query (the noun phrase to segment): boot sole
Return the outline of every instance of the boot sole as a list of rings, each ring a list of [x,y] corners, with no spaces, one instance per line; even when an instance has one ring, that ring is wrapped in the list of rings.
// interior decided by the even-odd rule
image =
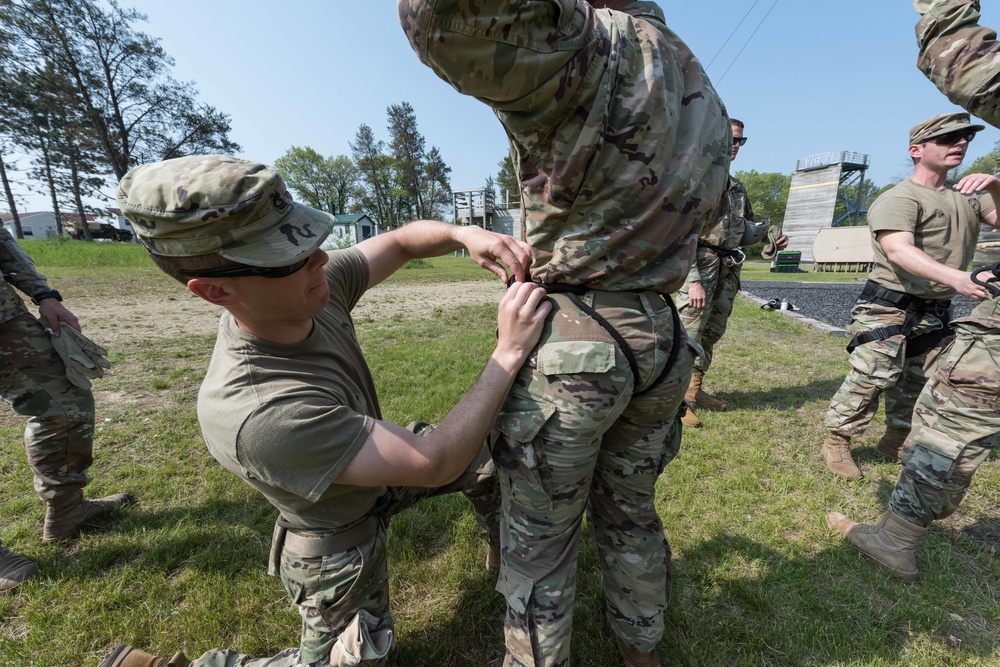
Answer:
[[[119,644],[114,647],[110,653],[105,656],[99,664],[98,667],[119,667],[127,656],[132,651],[131,647],[123,644]]]
[[[918,580],[919,572],[902,571],[888,565],[873,555],[866,552],[860,549],[852,542],[848,540],[856,551],[888,573],[902,580],[907,583],[912,583]]]

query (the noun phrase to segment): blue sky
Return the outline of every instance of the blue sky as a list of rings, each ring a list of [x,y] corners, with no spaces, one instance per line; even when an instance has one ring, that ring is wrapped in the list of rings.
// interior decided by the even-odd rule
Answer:
[[[496,119],[483,104],[459,95],[419,62],[399,28],[393,0],[288,0],[282,3],[248,0],[120,0],[146,14],[149,20],[141,29],[158,38],[176,61],[175,77],[196,82],[202,99],[232,116],[232,138],[243,146],[243,157],[271,163],[291,146],[310,146],[325,155],[350,155],[349,143],[362,123],[370,125],[380,139],[388,140],[385,109],[392,103],[410,102],[428,146],[437,146],[451,169],[454,189],[479,188],[506,152],[506,138]],[[732,168],[791,173],[797,160],[819,153],[845,150],[871,154],[870,175],[880,186],[908,175],[907,130],[931,115],[956,110],[916,69],[915,15],[908,0],[777,0],[716,0],[688,2],[660,0],[669,24],[691,47],[707,68],[731,115],[744,120],[749,141]],[[966,163],[990,150],[1000,133],[990,126],[972,143]],[[1000,7],[986,2],[983,23],[1000,28]],[[33,203],[45,209],[44,198],[31,197]]]

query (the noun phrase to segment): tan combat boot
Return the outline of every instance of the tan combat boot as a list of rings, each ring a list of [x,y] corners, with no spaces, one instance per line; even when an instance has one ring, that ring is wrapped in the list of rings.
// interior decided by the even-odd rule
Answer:
[[[904,442],[909,433],[909,429],[902,429],[898,427],[887,426],[886,430],[874,449],[892,461],[900,461]]]
[[[0,595],[15,588],[20,583],[34,576],[38,570],[37,565],[32,561],[0,545]]]
[[[176,653],[170,660],[155,656],[123,644],[118,644],[112,648],[99,664],[98,667],[187,667],[192,664],[181,652]]]
[[[692,408],[690,402],[685,402],[680,409],[684,412],[681,416],[681,421],[683,425],[695,428],[702,428],[702,421],[697,417]]]
[[[829,527],[848,539],[852,546],[894,575],[908,582],[916,581],[918,574],[914,553],[915,546],[926,532],[927,528],[910,523],[890,510],[884,514],[876,525],[858,524],[842,514],[834,512],[826,514],[826,522]]]
[[[46,501],[47,509],[43,529],[43,541],[48,542],[65,540],[75,536],[80,529],[91,520],[120,506],[134,502],[134,498],[127,494],[116,494],[97,500],[85,499],[81,490],[66,493]]]
[[[830,433],[822,445],[822,457],[829,470],[838,476],[850,479],[860,479],[863,475],[853,460],[850,451],[850,439],[841,435]]]
[[[701,371],[695,370],[692,375],[692,379],[687,394],[692,405],[696,403],[701,406],[716,411],[726,411],[728,407],[726,403],[715,398],[702,390],[702,386],[704,375]]]
[[[660,667],[660,662],[657,654],[655,650],[646,653],[642,653],[626,644],[617,634],[612,633],[615,637],[617,645],[623,658],[625,667]]]

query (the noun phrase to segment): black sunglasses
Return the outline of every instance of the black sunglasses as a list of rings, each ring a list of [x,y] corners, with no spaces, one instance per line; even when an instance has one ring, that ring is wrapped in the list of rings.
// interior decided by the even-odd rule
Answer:
[[[211,269],[189,270],[180,270],[178,274],[188,277],[219,278],[224,277],[248,277],[283,278],[291,275],[302,269],[309,262],[309,256],[291,265],[276,267],[257,267],[245,265],[238,265]]]
[[[745,145],[748,139],[748,137],[743,136],[745,137],[733,137],[733,146],[737,145],[741,146]]]
[[[940,146],[954,145],[963,139],[970,143],[975,138],[976,134],[975,130],[968,129],[956,131],[928,139],[932,142]]]

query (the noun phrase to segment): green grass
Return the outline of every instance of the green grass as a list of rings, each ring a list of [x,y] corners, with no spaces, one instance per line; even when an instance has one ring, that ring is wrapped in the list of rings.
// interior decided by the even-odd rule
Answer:
[[[706,381],[706,389],[732,404],[728,413],[700,413],[706,428],[686,431],[681,452],[659,481],[657,504],[674,552],[673,591],[661,653],[664,664],[693,667],[824,665],[885,667],[992,666],[1000,665],[1000,472],[995,458],[981,467],[968,498],[953,517],[934,526],[916,553],[923,577],[913,585],[900,584],[867,562],[824,528],[823,514],[834,509],[866,521],[878,517],[898,474],[898,466],[877,460],[872,448],[883,427],[877,422],[854,449],[866,479],[851,483],[828,475],[819,458],[823,412],[847,369],[843,341],[813,331],[795,321],[740,300]],[[137,334],[112,346],[113,371],[97,382],[98,430],[89,496],[129,490],[140,502],[63,546],[39,541],[43,507],[35,496],[21,443],[24,422],[8,410],[0,414],[1,536],[5,544],[38,561],[42,573],[12,595],[0,596],[0,665],[94,665],[108,645],[121,640],[168,656],[179,649],[194,657],[213,647],[232,647],[260,657],[297,644],[299,620],[277,579],[265,576],[265,564],[275,512],[258,494],[212,460],[202,442],[195,412],[195,395],[214,342],[214,333],[162,339]],[[394,518],[388,539],[391,592],[398,642],[388,664],[398,667],[500,665],[504,603],[481,566],[485,551],[467,504],[461,497],[436,498]],[[495,305],[482,305],[411,319],[372,320],[358,326],[388,420],[440,419],[475,379],[494,343]],[[573,665],[588,667],[620,664],[602,617],[601,574],[588,537],[581,549],[574,623]],[[180,298],[182,288],[137,266],[114,276],[42,265],[43,272],[73,281],[71,291],[122,299],[121,281],[129,282],[147,298]],[[483,272],[466,258],[430,259],[431,267],[397,273],[400,282]]]
[[[782,273],[770,272],[770,262],[748,261],[743,264],[741,274],[742,280],[801,282],[864,282],[867,278],[867,272],[813,272],[811,266],[806,266],[796,273]]]

